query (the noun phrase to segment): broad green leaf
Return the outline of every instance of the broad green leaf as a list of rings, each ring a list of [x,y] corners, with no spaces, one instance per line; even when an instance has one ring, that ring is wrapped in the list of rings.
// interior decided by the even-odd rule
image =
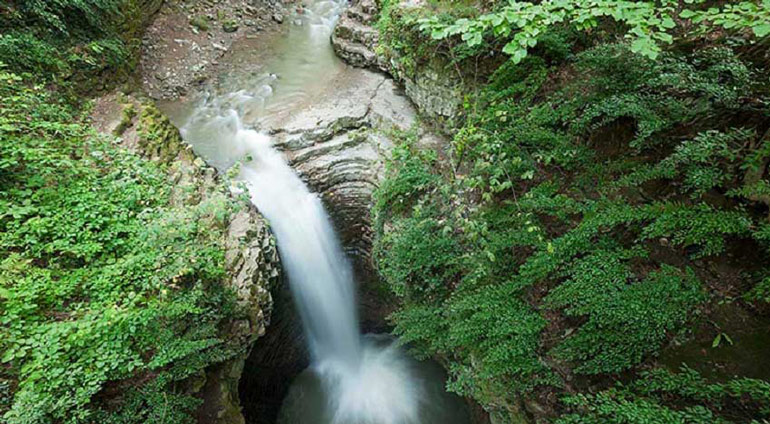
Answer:
[[[753,26],[752,29],[753,31],[756,36],[761,38],[767,36],[770,32],[770,22],[765,22],[767,23],[763,23]]]

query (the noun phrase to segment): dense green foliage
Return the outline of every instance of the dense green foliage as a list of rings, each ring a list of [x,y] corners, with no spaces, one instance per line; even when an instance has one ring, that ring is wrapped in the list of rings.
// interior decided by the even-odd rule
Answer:
[[[582,413],[574,413],[566,415],[557,420],[558,424],[619,423],[640,422],[723,423],[734,421],[749,421],[759,416],[767,417],[770,413],[770,405],[766,402],[770,396],[770,383],[760,380],[744,378],[737,378],[725,383],[709,383],[694,370],[684,367],[677,373],[659,369],[642,373],[639,379],[626,386],[622,384],[596,394],[580,394],[567,397],[564,402],[579,409]],[[666,405],[666,399],[676,398],[681,404],[677,409]],[[701,405],[708,404],[712,410]]]
[[[734,32],[749,31],[758,38],[770,34],[770,2],[766,0],[743,1],[719,7],[700,8],[707,0],[689,0],[683,9],[681,2],[672,0],[640,1],[616,0],[546,0],[537,3],[510,1],[492,13],[482,15],[475,19],[462,18],[450,23],[443,22],[436,16],[420,19],[421,29],[430,32],[433,38],[438,39],[459,35],[470,46],[479,45],[486,34],[510,39],[501,50],[511,56],[514,63],[519,63],[531,48],[537,45],[538,37],[552,27],[566,22],[580,30],[589,31],[598,27],[603,20],[609,19],[626,27],[625,38],[631,39],[630,50],[654,59],[661,53],[661,44],[671,44],[674,40],[674,32],[683,30],[677,27],[677,20],[690,19],[695,25],[688,29],[704,32],[717,28]]]
[[[765,381],[735,379],[723,386],[697,380],[711,396],[663,387],[659,390],[644,389],[645,374],[620,389],[608,387],[620,376],[628,381],[640,367],[649,367],[674,338],[680,342],[696,336],[694,330],[710,320],[711,304],[737,302],[750,309],[762,309],[767,298],[768,228],[770,140],[770,89],[761,50],[752,49],[752,43],[765,43],[767,14],[742,3],[683,15],[707,26],[736,28],[733,41],[692,46],[697,30],[678,34],[679,47],[641,55],[635,25],[651,30],[649,20],[679,9],[673,2],[609,2],[510,2],[493,14],[456,21],[451,12],[432,16],[424,9],[403,10],[387,4],[379,23],[386,50],[415,69],[436,64],[436,57],[444,57],[448,72],[474,68],[525,35],[531,38],[514,62],[488,61],[494,70],[466,102],[464,122],[452,130],[452,146],[443,160],[421,150],[418,139],[406,133],[376,194],[376,260],[382,276],[402,302],[392,317],[397,333],[421,355],[441,358],[451,371],[450,389],[471,396],[491,409],[503,409],[520,418],[522,398],[542,403],[546,393],[579,393],[560,401],[546,400],[540,418],[564,414],[561,422],[713,422],[767,418],[770,404]],[[601,25],[603,15],[629,24],[635,41],[616,42],[629,28],[607,28],[591,41],[581,31]],[[420,25],[442,40],[428,57],[403,43],[421,36]],[[549,7],[570,8],[569,21],[580,24],[577,30],[558,24]],[[608,388],[600,393],[583,392],[582,380]],[[650,12],[616,17],[612,7]],[[464,46],[444,42],[451,34],[463,34]],[[734,411],[749,395],[752,399],[741,414]],[[740,275],[740,286],[727,286],[732,274]],[[705,337],[719,335],[719,326],[714,324]],[[505,42],[485,39],[488,31]],[[727,23],[742,16],[742,24]]]
[[[113,138],[98,134],[82,121],[79,110],[56,99],[56,95],[4,71],[0,75],[0,106],[5,112],[0,119],[0,211],[0,350],[3,354],[2,382],[15,386],[13,399],[3,399],[0,410],[10,407],[4,418],[10,423],[87,422],[183,422],[197,401],[168,390],[172,383],[199,372],[207,365],[230,357],[238,348],[220,337],[221,324],[239,316],[233,294],[224,289],[223,231],[227,216],[237,205],[223,192],[209,196],[206,202],[171,200],[172,184],[163,168],[115,145]],[[108,407],[96,400],[99,394],[114,389],[133,390],[117,410],[106,415],[99,409]]]
[[[24,1],[2,0],[0,6],[0,58],[12,70],[18,72],[34,72],[37,78],[56,80],[74,78],[77,82],[92,85],[84,76],[107,70],[127,74],[134,66],[134,54],[139,45],[140,31],[146,12],[141,9],[158,1],[150,0],[28,0]]]
[[[396,332],[419,356],[439,358],[450,370],[449,388],[512,420],[527,414],[558,423],[701,423],[770,421],[770,386],[767,381],[729,374],[715,381],[686,366],[672,373],[659,358],[670,346],[706,336],[714,349],[733,340],[716,321],[715,305],[731,303],[765,320],[770,299],[770,175],[770,89],[766,49],[770,27],[768,0],[725,2],[704,1],[546,0],[535,2],[430,2],[429,7],[404,10],[391,0],[381,2],[381,49],[410,77],[428,63],[451,69],[452,78],[474,79],[478,89],[467,94],[463,119],[451,132],[452,144],[446,151],[424,151],[416,134],[403,134],[375,198],[375,257],[379,271],[400,304],[391,317]],[[96,133],[85,121],[83,107],[64,90],[110,71],[133,69],[142,13],[155,0],[0,1],[0,243],[0,417],[10,423],[189,423],[199,402],[181,385],[210,365],[232,357],[243,347],[222,335],[227,323],[244,317],[224,284],[223,231],[229,215],[239,206],[217,187],[201,203],[196,188],[173,187],[163,164],[179,151],[165,142],[176,133],[149,107],[140,111],[139,146],[160,161],[154,163],[122,149],[112,137]]]
[[[79,91],[118,82],[117,76],[132,70],[142,24],[160,2],[151,0],[0,1],[0,147],[0,416],[7,423],[190,423],[200,400],[190,395],[181,381],[198,376],[205,367],[232,357],[244,347],[222,335],[227,323],[245,317],[225,282],[224,237],[228,215],[240,207],[223,188],[211,187],[203,198],[198,187],[174,186],[165,164],[176,156],[180,136],[150,105],[142,106],[138,136],[139,146],[159,161],[150,161],[120,147],[115,137],[101,134],[89,125]],[[133,104],[127,108],[123,131],[136,113]],[[99,75],[110,69],[108,79]]]

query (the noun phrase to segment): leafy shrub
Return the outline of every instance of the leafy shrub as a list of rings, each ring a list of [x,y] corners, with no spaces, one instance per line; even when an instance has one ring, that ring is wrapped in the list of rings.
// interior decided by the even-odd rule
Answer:
[[[398,150],[376,195],[376,260],[387,284],[400,296],[401,306],[392,316],[397,334],[421,355],[440,358],[450,371],[450,388],[495,409],[519,410],[521,397],[540,403],[542,390],[580,392],[583,387],[562,375],[586,374],[593,387],[606,387],[609,381],[648,366],[672,338],[685,339],[711,302],[721,301],[726,284],[712,272],[732,248],[751,239],[770,248],[766,215],[769,197],[767,125],[769,85],[749,61],[723,42],[645,54],[623,42],[572,45],[554,29],[565,29],[555,23],[536,35],[538,49],[528,42],[526,57],[499,65],[483,88],[468,103],[464,123],[454,130],[449,161],[426,160],[417,148]],[[560,405],[576,413],[563,416],[561,422],[717,422],[730,419],[706,399],[690,399],[672,407],[669,394],[661,397],[613,388],[592,394],[578,394]],[[481,39],[517,40],[518,31],[494,33],[492,17],[514,7],[548,7],[514,2],[482,17],[449,23],[444,15],[424,20],[442,41],[458,30],[467,42],[479,43],[471,27],[487,19]],[[744,299],[763,300],[767,294],[766,269],[755,273]],[[495,46],[478,44],[480,61],[496,56]],[[767,268],[736,257],[729,266]],[[554,52],[539,43],[548,43],[571,47]],[[580,15],[596,5],[580,5]],[[757,407],[747,414],[760,417]],[[614,27],[601,27],[615,36]]]
[[[754,36],[761,38],[770,34],[770,12],[765,1],[744,1],[719,7],[711,7],[705,11],[693,8],[689,5],[679,8],[677,2],[633,1],[621,0],[589,1],[546,0],[536,3],[521,1],[512,1],[497,10],[474,19],[461,18],[449,23],[434,15],[420,20],[420,28],[438,40],[459,35],[470,47],[481,44],[485,36],[502,37],[509,40],[501,50],[510,56],[514,63],[519,63],[538,42],[540,34],[548,31],[551,27],[565,23],[585,32],[599,27],[602,21],[613,21],[624,26],[623,36],[631,41],[631,50],[654,60],[661,52],[661,45],[670,44],[674,41],[673,33],[678,27],[677,20],[693,19],[701,33],[722,30],[737,32],[750,29]]]
[[[646,422],[675,423],[718,423],[743,422],[762,417],[766,419],[770,413],[770,384],[760,380],[744,378],[734,378],[725,383],[710,383],[694,370],[684,367],[677,374],[660,368],[644,373],[629,385],[623,385],[592,395],[581,394],[567,397],[564,402],[578,411],[562,417],[556,422],[560,424],[575,423],[613,423]],[[694,401],[704,405],[687,405]],[[670,401],[677,398],[679,405]]]
[[[18,4],[17,12],[27,23],[34,22],[49,27],[65,35],[86,28],[101,28],[107,26],[108,22],[119,15],[120,0],[29,0]]]
[[[658,271],[651,272],[643,281],[632,282],[634,275],[626,261],[626,253],[619,249],[621,253],[598,251],[578,260],[570,269],[570,279],[561,284],[549,294],[547,301],[553,307],[566,307],[565,314],[572,316],[587,316],[588,320],[573,334],[560,343],[554,350],[557,355],[580,364],[575,367],[575,372],[593,374],[619,372],[639,363],[650,353],[656,352],[671,332],[679,331],[687,321],[690,311],[703,300],[699,283],[691,271],[684,274],[675,268],[665,265]]]
[[[116,146],[110,137],[100,135],[83,122],[79,110],[58,96],[11,73],[0,71],[0,106],[5,112],[0,119],[0,282],[0,347],[4,378],[14,381],[13,403],[3,419],[10,423],[87,422],[107,420],[96,399],[112,384],[127,380],[136,381],[124,400],[127,411],[124,422],[151,422],[161,399],[168,413],[164,419],[188,423],[192,399],[181,393],[166,392],[176,382],[230,356],[238,349],[220,336],[220,325],[238,316],[233,294],[221,285],[225,275],[221,218],[237,207],[225,194],[211,195],[211,201],[175,206],[170,203],[172,186],[163,168]]]
[[[78,85],[90,87],[95,83],[84,75],[110,69],[116,73],[122,73],[126,69],[133,69],[134,64],[130,57],[137,52],[138,30],[141,26],[142,3],[134,0],[27,0],[18,2],[8,2],[0,7],[4,18],[0,23],[0,60],[17,73],[32,72],[39,78],[63,83],[75,81]]]
[[[400,214],[407,212],[414,206],[416,200],[423,194],[434,189],[439,178],[431,173],[430,166],[436,160],[429,153],[423,154],[417,152],[408,144],[404,144],[395,148],[393,152],[393,162],[388,162],[386,172],[389,177],[383,182],[376,200],[374,213],[381,220],[387,217],[389,213]],[[398,169],[392,169],[397,162]]]
[[[536,354],[540,333],[546,323],[530,306],[518,298],[520,293],[507,279],[507,273],[512,270],[510,262],[505,260],[512,246],[518,245],[524,247],[539,242],[537,233],[518,226],[527,218],[510,214],[511,209],[476,211],[468,211],[458,206],[456,192],[451,185],[441,184],[437,174],[428,166],[434,161],[419,155],[396,154],[388,167],[389,177],[375,193],[377,220],[385,219],[391,224],[381,229],[375,245],[379,270],[395,294],[405,301],[405,306],[391,317],[402,342],[410,344],[419,356],[452,357],[450,388],[457,392],[490,400],[504,392],[516,393],[532,389],[539,384],[557,382]],[[420,181],[413,191],[406,190],[410,183]],[[477,213],[487,217],[487,221],[476,220]],[[422,190],[428,180],[432,190]],[[483,222],[487,224],[482,228],[474,225]]]
[[[412,298],[416,300],[423,297],[445,296],[452,284],[456,279],[460,269],[457,254],[457,240],[449,236],[436,218],[417,216],[406,220],[399,220],[391,231],[392,238],[386,238],[383,242],[388,244],[392,254],[387,261],[382,264],[380,271],[387,280],[393,282],[391,289],[399,296]]]

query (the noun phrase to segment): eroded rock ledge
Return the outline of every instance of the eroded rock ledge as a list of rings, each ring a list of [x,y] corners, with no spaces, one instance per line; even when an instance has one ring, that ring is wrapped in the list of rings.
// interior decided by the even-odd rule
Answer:
[[[446,65],[435,61],[413,64],[408,70],[403,64],[399,53],[380,45],[378,31],[375,25],[380,12],[375,0],[354,0],[352,5],[343,14],[338,21],[331,38],[332,45],[337,55],[353,66],[386,72],[403,85],[405,95],[415,104],[420,115],[428,119],[438,129],[448,128],[460,116],[463,97],[463,93],[468,92],[453,69],[446,69]],[[421,1],[404,1],[394,7],[406,9],[419,6]]]
[[[384,173],[384,164],[394,143],[392,136],[394,131],[419,131],[414,107],[392,80],[384,74],[352,67],[344,70],[327,89],[308,106],[289,116],[272,119],[263,125],[263,129],[272,135],[275,146],[285,152],[291,165],[314,192],[319,193],[332,220],[345,250],[353,260],[360,291],[362,324],[365,330],[378,330],[383,328],[387,308],[376,286],[371,259],[372,235],[370,212],[372,205],[372,195]],[[436,137],[424,137],[425,140],[436,140]]]
[[[375,52],[379,37],[377,29],[373,27],[377,17],[378,9],[374,0],[359,0],[352,5],[340,16],[331,38],[332,45],[336,54],[351,65],[359,67],[380,70],[387,72],[388,68],[384,58],[378,56]]]
[[[349,85],[320,99],[312,106],[294,115],[287,121],[270,127],[276,147],[285,151],[291,165],[314,190],[321,194],[333,218],[346,250],[353,256],[368,257],[371,243],[368,221],[371,195],[382,174],[384,158],[393,145],[386,133],[393,129],[407,130],[415,123],[415,112],[408,100],[400,94],[392,81],[383,75],[364,70],[352,69],[346,72]]]

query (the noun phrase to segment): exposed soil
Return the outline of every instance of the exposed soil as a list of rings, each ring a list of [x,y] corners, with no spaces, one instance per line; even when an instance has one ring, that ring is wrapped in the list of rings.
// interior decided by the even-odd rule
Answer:
[[[143,90],[154,99],[174,99],[185,94],[191,87],[201,84],[214,74],[221,58],[228,52],[235,41],[246,38],[255,39],[284,30],[284,18],[292,0],[206,0],[180,1],[167,1],[146,31],[142,40],[141,79]]]

